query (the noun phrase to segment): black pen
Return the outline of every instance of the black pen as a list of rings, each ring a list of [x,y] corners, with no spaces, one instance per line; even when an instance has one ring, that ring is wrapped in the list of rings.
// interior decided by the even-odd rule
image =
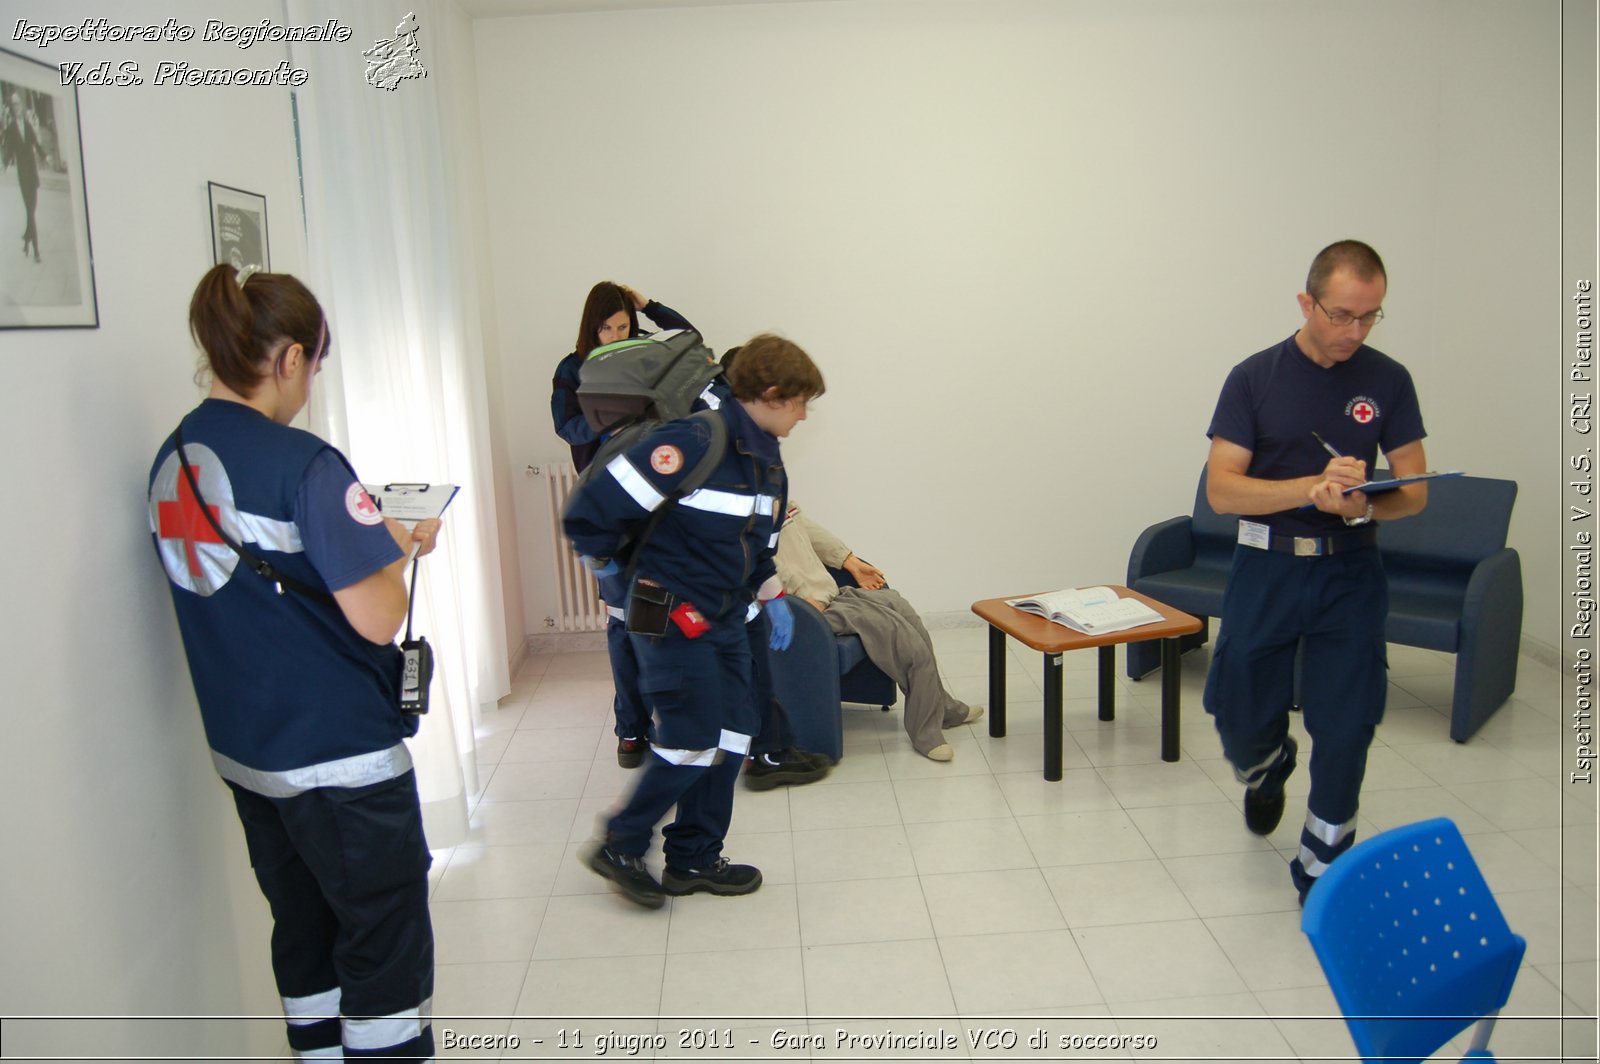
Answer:
[[[1312,435],[1327,453],[1336,459],[1344,456],[1331,445],[1318,433],[1312,429]]]

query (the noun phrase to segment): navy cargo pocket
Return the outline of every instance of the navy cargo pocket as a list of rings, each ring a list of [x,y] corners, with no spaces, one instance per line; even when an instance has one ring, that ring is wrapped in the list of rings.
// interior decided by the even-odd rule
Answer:
[[[351,898],[370,898],[413,883],[425,876],[432,862],[424,836],[414,773],[408,772],[398,778],[359,788],[330,788],[320,792],[326,798],[338,838],[348,892]]]

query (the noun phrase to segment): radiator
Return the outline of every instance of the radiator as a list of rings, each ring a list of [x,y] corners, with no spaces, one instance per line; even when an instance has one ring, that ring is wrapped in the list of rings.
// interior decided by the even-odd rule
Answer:
[[[561,516],[579,474],[569,462],[551,464],[545,467],[549,497],[552,544],[551,566],[553,582],[557,592],[557,615],[549,620],[556,631],[571,632],[604,631],[607,618],[604,604],[600,601],[595,580],[567,539],[561,524]]]

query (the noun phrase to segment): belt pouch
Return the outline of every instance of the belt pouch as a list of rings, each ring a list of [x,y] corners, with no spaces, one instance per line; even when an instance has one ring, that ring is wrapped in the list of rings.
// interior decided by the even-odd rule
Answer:
[[[629,597],[625,616],[625,630],[630,633],[652,636],[661,636],[666,634],[674,597],[663,587],[641,581],[635,584]]]

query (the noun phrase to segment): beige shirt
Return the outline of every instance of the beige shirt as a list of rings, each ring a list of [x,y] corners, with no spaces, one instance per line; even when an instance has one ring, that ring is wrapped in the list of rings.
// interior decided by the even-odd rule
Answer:
[[[791,500],[781,532],[775,559],[779,577],[786,593],[826,603],[830,602],[841,590],[825,566],[840,568],[852,551],[831,532],[802,514],[798,505]]]

